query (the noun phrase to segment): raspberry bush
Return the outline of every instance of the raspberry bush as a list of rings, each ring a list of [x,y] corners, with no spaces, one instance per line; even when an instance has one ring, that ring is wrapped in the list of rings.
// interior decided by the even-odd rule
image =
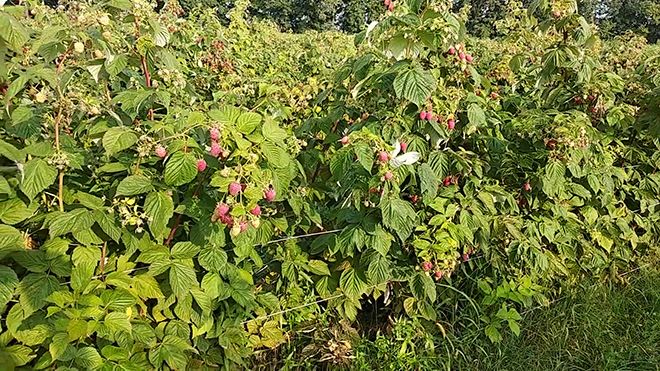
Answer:
[[[346,36],[333,33],[281,34],[270,24],[245,22],[246,2],[237,3],[225,28],[212,12],[199,11],[184,19],[175,1],[158,13],[145,1],[111,0],[101,3],[70,2],[55,10],[35,3],[3,7],[0,16],[0,96],[4,106],[0,121],[0,356],[10,367],[100,369],[178,369],[246,366],[249,358],[295,339],[298,328],[306,323],[356,321],[377,302],[389,318],[410,317],[433,332],[457,310],[472,310],[492,341],[521,330],[519,309],[544,302],[558,289],[588,276],[619,279],[618,273],[658,246],[659,63],[659,49],[623,40],[603,44],[570,0],[536,2],[528,12],[512,1],[510,16],[499,23],[507,38],[482,41],[466,36],[464,15],[453,13],[448,1],[387,1],[382,19],[355,37],[355,47],[346,47]],[[615,49],[636,56],[622,61]]]

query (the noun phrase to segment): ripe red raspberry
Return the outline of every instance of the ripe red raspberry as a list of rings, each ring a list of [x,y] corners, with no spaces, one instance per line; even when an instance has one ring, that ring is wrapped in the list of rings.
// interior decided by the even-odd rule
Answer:
[[[452,46],[451,46],[448,51],[448,54],[451,55],[455,55],[456,51],[456,49]]]
[[[532,188],[532,187],[528,180],[527,182],[525,182],[523,186],[523,190],[526,192],[531,192]]]
[[[469,63],[471,63],[473,61],[473,57],[469,54],[468,53],[465,57],[466,61]]]
[[[222,152],[223,151],[219,143],[214,141],[213,143],[212,141],[211,147],[209,152],[212,157],[216,157],[217,158]]]
[[[384,175],[384,180],[388,181],[392,179],[393,177],[393,173],[391,171],[387,171]]]
[[[468,253],[464,253],[463,255],[462,253],[462,258],[463,262],[467,262],[469,260],[470,256]]]
[[[427,115],[428,115],[426,111],[422,111],[421,113],[420,111],[420,120],[424,121],[427,120]]]
[[[343,136],[340,140],[341,144],[343,145],[347,145],[349,143],[349,139],[348,136]]]
[[[229,227],[232,227],[234,224],[233,218],[227,214],[228,215],[224,215],[219,218],[221,222]]]
[[[160,158],[165,158],[167,155],[167,151],[163,146],[159,145],[155,148],[155,154]]]
[[[268,188],[264,193],[264,199],[269,202],[275,201],[276,193],[275,189],[271,188]]]
[[[459,59],[462,61],[466,59],[466,56],[464,52],[460,52],[459,55]]]
[[[207,164],[205,160],[203,159],[199,159],[197,162],[197,168],[198,172],[202,172],[207,168]]]
[[[230,208],[227,204],[223,203],[218,203],[215,210],[215,213],[217,216],[219,218],[228,214]]]
[[[251,208],[250,213],[255,216],[260,216],[261,214],[261,209],[259,205],[256,205],[252,210]]]
[[[241,221],[239,224],[241,233],[246,231],[248,229],[248,225],[247,221]]]
[[[439,270],[434,272],[434,275],[436,279],[437,280],[441,279],[443,275],[443,272]]]
[[[455,120],[451,119],[450,118],[447,122],[447,126],[450,131],[453,130],[454,130],[455,126]]]
[[[212,141],[218,141],[220,136],[220,130],[216,127],[214,127],[210,129],[209,134],[210,132],[210,137]]]
[[[421,264],[422,269],[426,272],[430,271],[433,267],[433,265],[430,261],[426,261]]]
[[[383,163],[386,163],[388,160],[389,162],[389,154],[385,151],[380,151],[378,155],[378,160]]]
[[[241,192],[242,188],[241,184],[237,182],[231,182],[228,187],[228,192],[231,196],[235,196],[239,194]]]
[[[443,183],[444,186],[448,186],[451,185],[452,181],[452,177],[450,176],[448,176],[444,178]]]
[[[405,142],[400,142],[401,151],[405,153],[407,150],[408,144]]]

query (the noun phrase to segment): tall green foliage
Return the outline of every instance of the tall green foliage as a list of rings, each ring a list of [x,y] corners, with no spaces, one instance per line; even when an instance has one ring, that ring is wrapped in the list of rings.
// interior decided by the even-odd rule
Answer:
[[[379,301],[388,315],[433,327],[467,305],[493,342],[521,329],[520,309],[544,302],[560,281],[568,285],[587,276],[614,277],[660,242],[658,110],[658,52],[651,48],[630,65],[622,65],[615,51],[605,52],[592,27],[574,12],[575,3],[564,0],[537,3],[533,17],[520,9],[507,17],[508,38],[498,41],[469,39],[463,15],[453,13],[447,1],[396,1],[387,15],[355,37],[356,50],[343,34],[331,33],[279,34],[271,23],[246,21],[246,1],[230,10],[226,28],[212,10],[195,11],[185,20],[173,2],[157,13],[144,1],[111,0],[101,4],[71,2],[63,11],[32,4],[3,8],[0,14],[0,97],[4,106],[0,120],[0,353],[14,365],[34,368],[121,369],[244,367],[255,352],[278,348],[295,334],[300,325],[319,321],[351,323],[364,314],[370,302]]]

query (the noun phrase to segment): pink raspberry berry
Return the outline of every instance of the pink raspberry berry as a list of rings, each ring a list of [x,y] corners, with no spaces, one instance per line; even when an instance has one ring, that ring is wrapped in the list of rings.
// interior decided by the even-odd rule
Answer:
[[[393,177],[393,173],[391,171],[387,171],[384,175],[384,179],[387,181],[391,180]]]
[[[227,204],[223,203],[218,203],[215,210],[215,214],[216,214],[218,218],[223,216],[227,215],[230,210],[230,208]]]
[[[167,151],[163,146],[159,145],[155,148],[155,154],[161,159],[166,157],[167,155]]]
[[[420,111],[420,120],[425,121],[427,118],[427,113],[426,111],[422,111],[421,113]]]
[[[241,184],[237,182],[233,182],[229,184],[228,188],[228,192],[231,196],[235,196],[239,194],[241,192],[242,188]]]
[[[212,142],[211,147],[209,152],[212,157],[216,157],[216,158],[222,153],[222,149],[218,142]]]
[[[463,262],[467,262],[469,260],[470,256],[469,254],[465,253],[463,255],[462,253],[462,258]]]
[[[216,141],[219,139],[220,135],[220,130],[216,127],[214,127],[209,130],[211,140]]]
[[[473,61],[473,57],[469,54],[468,53],[465,57],[467,62],[470,63]]]
[[[227,215],[224,215],[219,218],[221,222],[229,227],[232,227],[234,224],[234,222],[231,216]]]
[[[241,233],[246,231],[248,228],[248,223],[245,221],[241,221],[239,224]]]
[[[452,181],[452,180],[451,176],[448,176],[444,178],[443,183],[444,186],[448,186],[451,185]]]
[[[427,272],[431,270],[433,268],[433,264],[429,261],[424,261],[421,266],[424,271]]]
[[[456,53],[456,49],[452,46],[451,46],[448,51],[449,56],[450,55],[454,55]]]
[[[464,52],[460,52],[459,55],[459,59],[462,61],[466,59],[466,56]]]
[[[348,136],[343,136],[340,140],[341,144],[343,145],[347,145],[349,143],[349,139]]]
[[[264,193],[264,199],[269,202],[275,201],[276,193],[275,189],[271,188],[268,188]]]
[[[447,122],[447,126],[450,131],[453,130],[454,130],[455,126],[455,120],[451,119],[450,118]]]
[[[405,153],[407,151],[408,145],[406,142],[400,142],[401,151]]]
[[[202,172],[207,168],[207,164],[205,160],[203,159],[199,159],[197,162],[197,168],[198,172]]]
[[[388,161],[389,159],[389,154],[385,151],[380,151],[378,155],[378,158],[380,162],[384,163]]]
[[[531,192],[532,188],[531,184],[528,181],[524,183],[523,188],[525,192]]]
[[[437,280],[441,279],[443,275],[443,272],[441,271],[435,271],[434,275],[436,279]]]
[[[261,214],[261,209],[259,205],[256,205],[252,210],[251,208],[250,213],[255,216],[260,216]]]

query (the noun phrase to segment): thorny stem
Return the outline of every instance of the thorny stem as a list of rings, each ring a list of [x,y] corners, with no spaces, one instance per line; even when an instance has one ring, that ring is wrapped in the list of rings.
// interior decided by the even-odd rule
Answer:
[[[146,87],[151,89],[152,85],[151,75],[148,66],[147,60],[145,55],[140,54],[140,59],[141,67],[143,74],[145,78]],[[137,17],[135,16],[134,21],[136,32],[136,39],[139,39],[140,35],[140,28]],[[151,107],[148,112],[148,116],[149,120],[154,120],[154,111]]]
[[[56,116],[54,121],[55,131],[55,142],[56,150],[59,155],[60,152],[60,125],[62,118],[63,112],[63,108],[62,106],[63,102],[61,98],[60,100],[60,105]],[[58,203],[59,211],[64,212],[63,197],[63,191],[64,169],[59,169],[58,180]],[[67,50],[62,56],[58,62],[57,61],[56,71],[58,75],[63,71],[64,63],[68,55],[69,51]],[[63,94],[58,84],[57,90],[60,97],[63,98]]]

